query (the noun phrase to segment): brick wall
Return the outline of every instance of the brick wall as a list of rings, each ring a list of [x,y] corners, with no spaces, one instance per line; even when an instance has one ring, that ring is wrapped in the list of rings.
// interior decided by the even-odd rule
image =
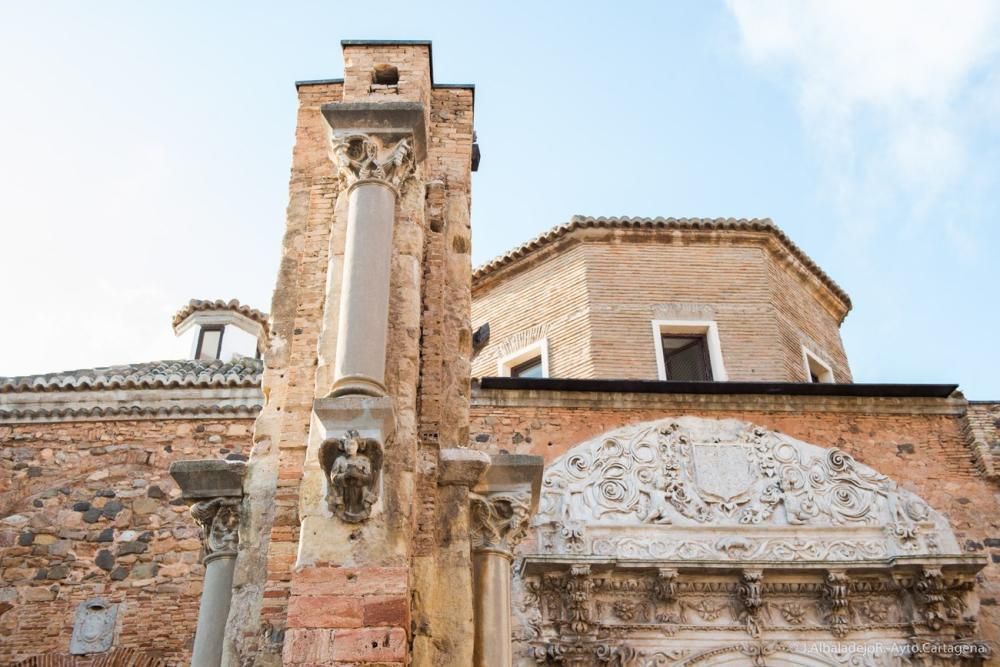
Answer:
[[[802,354],[803,343],[832,367],[837,382],[850,382],[851,376],[839,331],[839,319],[819,296],[827,289],[766,232],[659,229],[578,229],[508,266],[478,279],[473,292],[473,326],[490,322],[491,340],[473,359],[472,372],[475,377],[497,375],[497,360],[519,344],[544,335],[549,341],[550,377],[657,379],[656,353],[651,324],[654,320],[715,320],[718,326],[723,358],[729,380],[798,382],[806,380]]]
[[[68,655],[76,607],[82,601],[98,596],[120,605],[116,649],[133,649],[139,656],[160,657],[169,665],[187,665],[197,617],[203,572],[198,530],[167,471],[172,460],[214,458],[247,453],[252,419],[197,419],[33,424],[0,427],[0,629],[0,665],[44,654]]]
[[[838,447],[913,492],[947,516],[960,544],[967,552],[990,554],[992,563],[980,574],[981,626],[984,639],[1000,642],[1000,494],[994,482],[983,478],[976,466],[966,438],[966,401],[959,399],[869,399],[772,396],[597,395],[553,392],[479,391],[473,393],[471,445],[493,451],[500,449],[513,453],[542,455],[548,463],[583,441],[626,424],[682,416],[741,419],[822,447]]]

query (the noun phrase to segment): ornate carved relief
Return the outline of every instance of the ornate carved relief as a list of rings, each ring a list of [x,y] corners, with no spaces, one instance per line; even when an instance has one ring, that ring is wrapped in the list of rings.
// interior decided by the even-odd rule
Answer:
[[[190,507],[191,516],[200,525],[202,532],[202,544],[205,557],[228,555],[235,556],[239,540],[238,532],[240,519],[240,508],[242,502],[240,498],[224,497],[197,502]]]
[[[80,603],[76,609],[73,632],[70,644],[70,654],[75,655],[81,655],[106,652],[111,649],[113,642],[118,609],[118,605],[109,603],[102,598],[94,598]]]
[[[620,665],[624,667],[675,665],[864,666],[957,664],[955,637],[974,637],[977,603],[973,583],[983,559],[962,554],[945,519],[919,499],[837,449],[826,450],[739,422],[684,418],[626,427],[580,445],[549,465],[544,476],[541,510],[532,522],[538,538],[518,564],[514,588],[516,665]],[[989,653],[970,639],[961,665],[979,665]],[[920,655],[905,652],[915,640],[933,647]]]
[[[471,492],[470,497],[472,515],[471,540],[473,549],[494,549],[510,553],[527,534],[531,497],[530,491],[523,492],[501,492],[484,495]]]
[[[838,449],[826,450],[740,422],[684,418],[630,426],[579,446],[552,463],[545,472],[541,510],[533,523],[539,528],[539,542],[551,553],[578,553],[609,556],[670,559],[851,560],[913,554],[961,553],[944,519],[916,497]],[[740,528],[721,539],[716,528],[723,526]],[[801,527],[813,532],[804,540]],[[660,530],[666,524],[674,530]]]
[[[401,139],[391,144],[380,137],[364,134],[346,134],[333,136],[331,147],[331,157],[335,165],[343,187],[349,187],[358,181],[367,180],[377,180],[387,183],[397,190],[414,174],[415,162],[412,148],[408,139]]]
[[[358,431],[351,429],[343,437],[326,441],[320,451],[320,462],[327,478],[327,502],[330,511],[346,522],[357,523],[368,518],[379,494],[382,453],[381,445],[374,439],[360,437]]]

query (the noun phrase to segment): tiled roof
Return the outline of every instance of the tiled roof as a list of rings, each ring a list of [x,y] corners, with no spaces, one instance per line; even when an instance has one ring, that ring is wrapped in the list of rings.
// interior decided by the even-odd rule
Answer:
[[[172,323],[175,328],[194,312],[208,310],[229,310],[239,313],[261,325],[266,331],[268,315],[250,306],[241,304],[238,300],[234,299],[228,301],[220,300],[203,300],[193,299],[174,315]]]
[[[229,362],[185,360],[163,361],[96,368],[29,376],[11,377],[0,377],[0,393],[44,392],[49,391],[80,391],[114,389],[201,388],[220,388],[255,387],[260,385],[263,368],[262,360],[243,357]]]
[[[831,278],[776,225],[769,219],[699,218],[682,218],[602,217],[574,216],[570,222],[557,226],[498,257],[476,268],[473,273],[473,282],[479,281],[488,275],[577,230],[605,228],[610,229],[651,230],[757,231],[771,233],[850,309],[851,301],[847,293]]]

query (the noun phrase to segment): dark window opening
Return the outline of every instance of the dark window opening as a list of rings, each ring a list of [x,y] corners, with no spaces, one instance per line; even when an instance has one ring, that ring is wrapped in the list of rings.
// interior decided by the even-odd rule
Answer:
[[[544,377],[542,359],[540,355],[520,364],[513,366],[510,371],[510,377],[515,378],[540,378]]]
[[[667,381],[709,381],[713,380],[706,336],[700,335],[674,335],[664,334],[662,338],[666,376]]]
[[[224,327],[202,327],[200,330],[195,355],[195,360],[215,360],[221,358],[222,340],[224,331]]]
[[[810,371],[810,381],[813,383],[820,383],[821,381],[817,374],[811,370]]]

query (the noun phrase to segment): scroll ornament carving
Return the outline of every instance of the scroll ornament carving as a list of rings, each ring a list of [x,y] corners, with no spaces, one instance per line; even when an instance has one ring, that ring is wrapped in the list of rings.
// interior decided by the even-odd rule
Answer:
[[[397,190],[414,174],[415,168],[414,154],[408,139],[401,139],[391,144],[375,136],[363,134],[348,134],[333,136],[331,147],[331,158],[335,164],[342,187],[347,188],[360,181],[373,180],[384,182]]]
[[[473,549],[494,549],[510,554],[527,534],[531,497],[530,491],[506,493],[502,492],[486,494],[470,494],[472,524],[470,530],[471,541]]]
[[[738,421],[682,418],[629,426],[578,446],[549,466],[544,477],[541,507],[534,524],[540,529],[539,543],[550,552],[626,557],[797,560],[851,560],[902,555],[961,553],[946,521],[920,499],[837,448],[824,449]],[[712,530],[720,526],[739,528],[732,537],[721,539]],[[773,529],[794,527],[798,536],[776,535]],[[668,533],[656,528],[662,524],[675,527]]]
[[[328,440],[320,449],[320,462],[327,479],[327,502],[330,511],[346,522],[357,523],[367,519],[371,513],[372,507],[378,498],[382,458],[382,449],[375,439],[361,438],[357,430],[347,430],[343,438]]]
[[[190,514],[202,529],[202,544],[205,557],[216,555],[235,555],[239,543],[238,531],[239,527],[241,499],[224,497],[197,502],[190,507]]]

